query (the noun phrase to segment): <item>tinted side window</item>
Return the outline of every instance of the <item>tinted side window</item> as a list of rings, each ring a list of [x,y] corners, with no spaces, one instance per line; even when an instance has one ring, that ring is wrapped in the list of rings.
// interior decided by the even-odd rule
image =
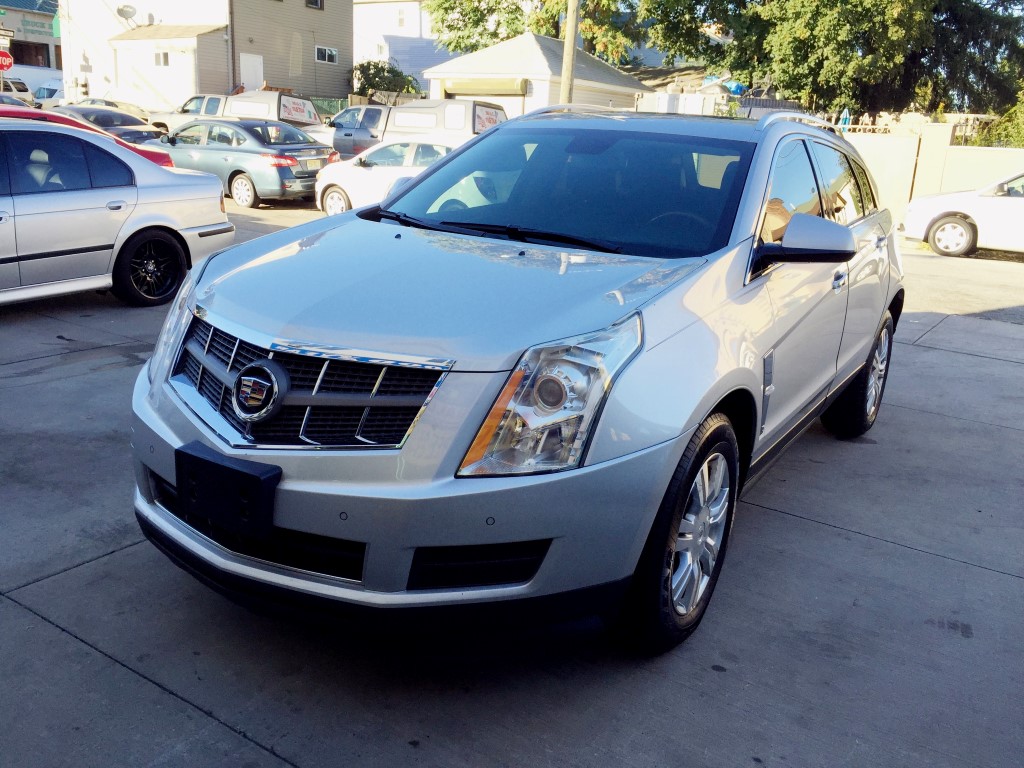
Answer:
[[[367,109],[363,115],[360,127],[371,130],[377,127],[380,122],[382,110],[378,109]]]
[[[209,97],[207,100],[203,109],[203,114],[208,115],[217,115],[221,102],[221,98],[217,98]]]
[[[856,161],[851,159],[851,163],[862,193],[865,207],[869,214],[879,208],[873,192],[866,170]]]
[[[865,214],[865,207],[860,191],[849,162],[845,155],[830,147],[815,142],[812,146],[822,175],[822,190],[826,209],[836,221],[842,224],[851,223]]]
[[[193,145],[197,145],[201,143],[203,136],[206,131],[206,125],[202,124],[198,124],[189,127],[175,134],[176,139],[178,144]]]
[[[774,161],[760,235],[763,243],[781,243],[793,213],[800,213],[821,216],[821,204],[816,180],[804,143],[800,141],[791,141],[780,148]]]
[[[89,189],[90,177],[81,141],[72,137],[40,132],[8,133],[12,187],[15,194],[25,194]]]
[[[367,164],[377,166],[402,166],[409,147],[409,143],[404,143],[386,146],[368,155],[366,159]]]
[[[11,191],[8,169],[8,158],[10,154],[6,149],[3,137],[0,137],[0,195],[9,195]]]
[[[109,153],[90,144],[85,144],[85,153],[89,168],[93,187],[98,188],[131,186],[135,183],[131,170],[120,160]]]

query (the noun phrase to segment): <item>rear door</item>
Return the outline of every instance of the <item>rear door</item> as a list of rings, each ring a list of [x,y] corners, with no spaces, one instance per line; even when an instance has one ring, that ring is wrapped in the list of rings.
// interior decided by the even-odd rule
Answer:
[[[1024,251],[1024,240],[1021,235],[1020,223],[1024,217],[1024,175],[1005,182],[1005,193],[999,195],[995,189],[985,193],[978,198],[978,205],[974,208],[975,218],[978,229],[978,246],[985,248],[1002,249],[1014,251]]]
[[[15,225],[22,286],[102,275],[110,270],[113,248],[120,229],[136,205],[137,195],[133,174],[128,166],[108,152],[90,143],[69,135],[39,131],[7,133]]]
[[[20,272],[17,258],[13,201],[11,194],[6,158],[9,154],[4,145],[4,139],[0,136],[0,290],[17,287],[20,285]]]

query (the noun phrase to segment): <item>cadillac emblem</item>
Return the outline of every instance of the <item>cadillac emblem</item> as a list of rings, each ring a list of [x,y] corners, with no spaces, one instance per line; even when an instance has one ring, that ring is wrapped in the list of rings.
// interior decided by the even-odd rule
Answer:
[[[271,360],[261,360],[248,365],[241,370],[235,380],[232,390],[232,404],[235,414],[241,419],[247,422],[259,422],[272,417],[280,408],[289,384],[287,370]]]

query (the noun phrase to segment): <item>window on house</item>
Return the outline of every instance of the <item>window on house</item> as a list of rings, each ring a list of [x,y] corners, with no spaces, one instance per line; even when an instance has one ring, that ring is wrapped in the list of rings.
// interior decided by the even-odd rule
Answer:
[[[155,52],[155,66],[160,67],[165,67],[169,66],[169,52]]]
[[[397,11],[397,27],[401,28],[405,27],[406,18],[405,15],[405,10],[400,7]]]
[[[323,10],[324,6],[324,0],[306,0],[306,7],[313,8]]]
[[[338,63],[338,50],[334,48],[330,48],[322,46],[316,46],[315,57],[317,62],[336,64]]]

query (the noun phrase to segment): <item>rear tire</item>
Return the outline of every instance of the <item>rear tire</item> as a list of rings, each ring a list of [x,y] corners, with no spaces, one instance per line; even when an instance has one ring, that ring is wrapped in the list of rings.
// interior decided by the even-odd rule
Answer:
[[[935,252],[941,255],[956,257],[964,255],[974,250],[976,238],[973,226],[964,219],[958,216],[947,216],[937,220],[928,232],[928,243]]]
[[[822,425],[839,439],[850,439],[859,437],[868,431],[876,421],[887,379],[891,357],[894,323],[890,313],[886,311],[867,362],[863,368],[821,416]]]
[[[649,535],[632,581],[619,621],[619,630],[624,642],[644,653],[664,653],[686,639],[697,627],[705,614],[724,562],[738,494],[739,472],[739,447],[732,425],[724,414],[716,413],[708,417],[693,436],[674,474]]]
[[[155,306],[167,303],[173,298],[181,284],[186,270],[184,249],[173,235],[161,230],[149,230],[140,232],[130,238],[120,250],[112,272],[112,291],[117,298],[132,306]]]
[[[244,173],[240,173],[233,178],[230,186],[231,196],[237,206],[249,208],[256,208],[260,205],[261,201],[254,184],[250,176]]]

